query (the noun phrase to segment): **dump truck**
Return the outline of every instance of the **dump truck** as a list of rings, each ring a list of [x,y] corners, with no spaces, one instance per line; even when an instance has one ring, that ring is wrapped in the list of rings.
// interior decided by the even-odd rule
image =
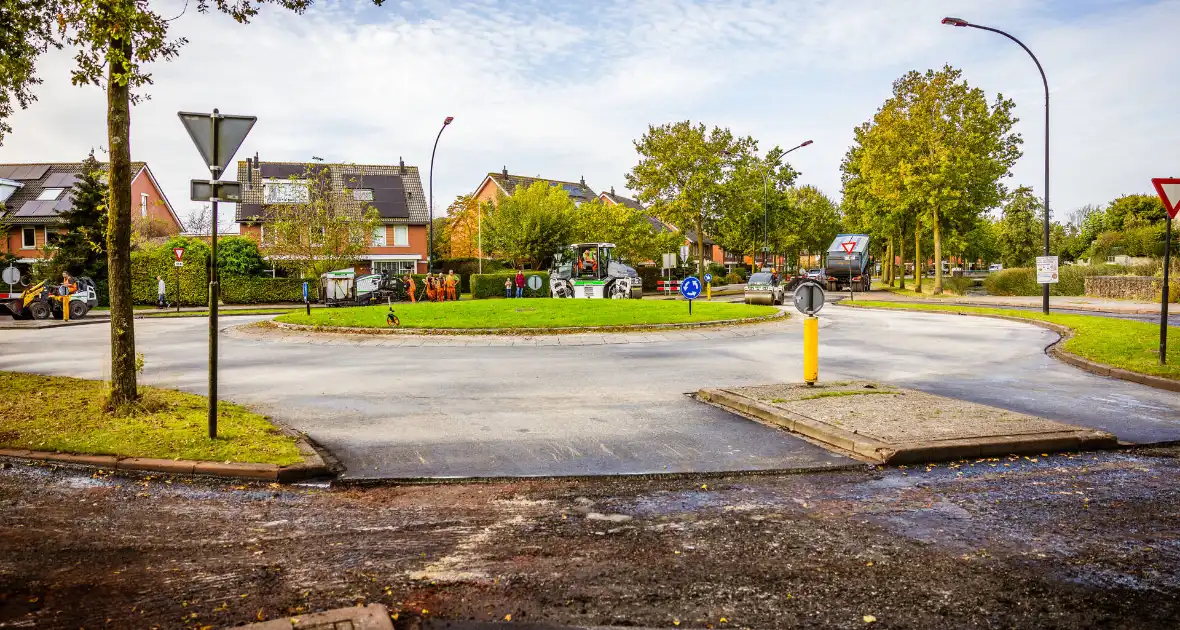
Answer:
[[[555,256],[554,266],[550,271],[550,293],[553,298],[588,298],[637,299],[642,297],[642,282],[635,269],[615,259],[614,254],[615,245],[610,243],[579,243],[567,246]]]
[[[837,291],[850,288],[854,291],[868,291],[871,287],[871,272],[869,252],[870,236],[863,234],[838,234],[827,250],[824,269],[825,285],[828,291]]]

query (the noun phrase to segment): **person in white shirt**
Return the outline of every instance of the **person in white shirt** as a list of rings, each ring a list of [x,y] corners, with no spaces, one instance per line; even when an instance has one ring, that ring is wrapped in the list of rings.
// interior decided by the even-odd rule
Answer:
[[[157,295],[158,301],[158,308],[162,310],[165,306],[166,286],[164,281],[161,276],[157,275],[158,287]]]

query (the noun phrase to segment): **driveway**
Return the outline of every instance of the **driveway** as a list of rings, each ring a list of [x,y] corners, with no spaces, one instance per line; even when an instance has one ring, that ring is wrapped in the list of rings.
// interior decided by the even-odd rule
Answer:
[[[801,327],[797,319],[749,337],[577,346],[388,347],[369,337],[348,341],[295,338],[286,342],[225,336],[221,340],[221,397],[255,408],[305,432],[333,451],[347,467],[346,478],[375,478],[566,475],[775,470],[833,466],[854,463],[791,436],[694,401],[685,395],[698,389],[797,380],[801,377]],[[1017,322],[910,312],[862,311],[831,306],[824,310],[820,354],[822,379],[871,378],[1106,430],[1129,442],[1180,440],[1180,395],[1085,373],[1047,357],[1042,349],[1057,337],[1052,332]],[[81,327],[0,332],[0,369],[103,378],[108,339],[106,324]],[[135,333],[146,362],[146,383],[205,393],[206,319],[137,320]],[[249,318],[235,318],[227,327],[240,325]]]

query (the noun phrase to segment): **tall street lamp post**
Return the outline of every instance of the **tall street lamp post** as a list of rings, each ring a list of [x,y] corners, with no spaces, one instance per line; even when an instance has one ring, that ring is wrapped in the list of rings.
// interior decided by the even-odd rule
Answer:
[[[1016,43],[1028,53],[1035,63],[1043,81],[1045,96],[1045,124],[1044,135],[1045,139],[1044,170],[1044,209],[1043,232],[1043,256],[1050,257],[1050,232],[1049,177],[1050,173],[1049,142],[1049,121],[1050,111],[1049,90],[1045,73],[1039,61],[1029,48],[1019,40],[1006,32],[994,28],[970,23],[960,18],[946,17],[940,23],[957,27],[969,27],[992,32],[1006,37]],[[1049,283],[1042,284],[1043,312],[1048,315],[1050,311],[1049,294],[1050,290]]]
[[[454,116],[447,116],[444,120],[443,124],[436,138],[432,151],[429,176],[429,185],[428,213],[429,217],[428,240],[427,274],[431,272],[433,263],[433,165],[438,143],[442,133],[454,120]]]
[[[763,202],[764,217],[763,226],[764,238],[763,255],[762,259],[764,268],[766,266],[769,249],[768,234],[768,174],[763,164],[758,161],[758,168],[764,179]],[[795,150],[812,144],[813,140],[808,140],[784,152],[784,156]],[[732,154],[728,151],[721,152],[727,156]]]

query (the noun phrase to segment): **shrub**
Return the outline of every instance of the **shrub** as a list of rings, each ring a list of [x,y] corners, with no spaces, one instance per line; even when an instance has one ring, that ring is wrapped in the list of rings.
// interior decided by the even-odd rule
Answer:
[[[480,273],[480,266],[479,259],[475,257],[467,257],[463,258],[439,259],[434,262],[434,269],[444,271],[452,270],[461,277],[460,291],[466,293],[470,292],[470,276]],[[510,269],[509,264],[500,260],[484,258],[482,265],[482,272],[486,274],[500,272]]]
[[[714,262],[709,262],[706,266],[705,271],[710,274],[716,279],[724,277],[728,271],[724,265]]]
[[[988,294],[1000,296],[1026,296],[1037,295],[1041,293],[1040,285],[1036,283],[1036,274],[1035,269],[1027,268],[1011,268],[991,273],[985,280],[984,284]]]
[[[494,274],[476,274],[471,276],[470,281],[472,298],[477,299],[500,297],[505,296],[505,289],[504,284],[506,279],[515,278],[515,273],[496,273]],[[549,297],[549,273],[544,271],[525,271],[526,279],[534,275],[540,276],[542,280],[542,287],[535,291],[526,285],[524,291],[524,297]]]
[[[219,239],[217,257],[219,271],[223,277],[231,275],[238,276],[257,276],[266,266],[255,241],[251,238],[238,236]],[[186,256],[190,253],[186,251]]]
[[[288,302],[303,302],[302,288],[304,280],[293,278],[275,278],[222,275],[220,293],[222,302],[226,304],[262,304]],[[315,301],[318,295],[318,281],[308,280],[308,292],[310,300]]]
[[[967,291],[973,284],[972,278],[962,277],[944,276],[944,285],[946,289],[958,295],[965,295]]]
[[[743,278],[740,274],[736,273],[730,273],[724,277],[725,284],[740,284],[745,282],[745,278]]]
[[[186,247],[184,266],[178,268],[173,265],[174,258],[170,247],[145,248],[131,253],[132,297],[135,304],[156,304],[157,288],[156,275],[162,276],[166,284],[167,300],[175,305],[177,298],[177,288],[176,284],[179,270],[180,290],[179,303],[184,306],[203,306],[208,304],[208,277],[207,273],[208,255],[208,248],[195,247],[191,250]]]

